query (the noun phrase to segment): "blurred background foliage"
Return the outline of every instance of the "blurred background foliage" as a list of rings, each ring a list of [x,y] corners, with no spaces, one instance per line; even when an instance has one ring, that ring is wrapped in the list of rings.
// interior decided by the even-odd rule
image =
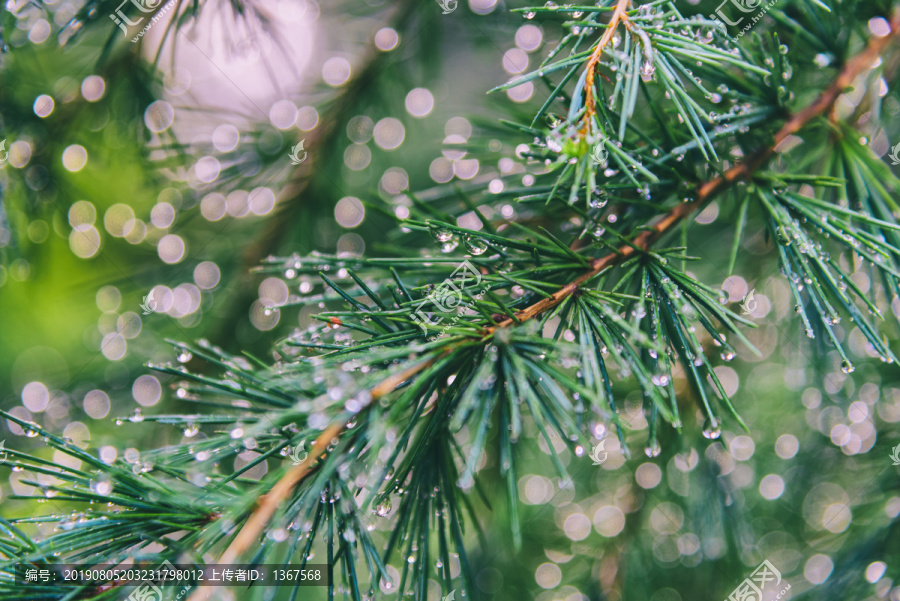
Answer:
[[[527,19],[509,10],[525,3],[470,0],[446,16],[435,2],[412,1],[317,4],[312,0],[203,3],[184,1],[134,45],[109,18],[118,2],[9,0],[0,11],[4,51],[0,58],[0,134],[10,154],[0,173],[0,392],[4,409],[111,459],[139,449],[182,441],[181,429],[142,422],[141,415],[196,410],[174,393],[178,381],[145,368],[175,358],[169,339],[209,341],[231,352],[270,357],[273,343],[310,322],[317,307],[274,308],[303,296],[310,288],[254,269],[267,256],[319,252],[374,256],[403,254],[390,214],[404,218],[412,201],[404,192],[415,189],[427,201],[525,172],[515,149],[529,138],[499,126],[498,118],[527,124],[549,92],[538,84],[485,96],[485,91],[540,63],[549,41],[560,39],[559,21]],[[506,529],[486,522],[487,545],[469,558],[480,569],[475,594],[497,599],[616,599],[615,582],[634,599],[673,601],[726,596],[764,557],[776,564],[794,587],[788,598],[900,600],[896,522],[900,501],[889,449],[900,441],[900,387],[895,366],[870,360],[865,341],[848,325],[846,336],[859,368],[844,374],[833,351],[819,360],[803,342],[787,286],[776,271],[771,243],[762,232],[746,236],[732,276],[726,261],[739,208],[715,201],[687,229],[691,254],[705,258],[694,270],[702,282],[720,285],[734,304],[756,289],[762,325],[747,334],[762,356],[745,353],[716,372],[736,400],[750,434],[728,427],[718,442],[701,436],[702,419],[685,419],[684,435],[662,433],[663,455],[625,459],[614,444],[601,468],[575,457],[560,440],[557,450],[573,474],[571,483],[554,479],[543,439],[528,449],[535,469],[518,480],[525,527],[522,552],[515,553]],[[873,152],[883,157],[900,138],[900,94],[880,77],[845,95]],[[840,61],[849,36],[863,34],[869,17],[890,12],[890,1],[865,3],[867,14],[823,16],[819,27],[834,34],[835,47],[796,57],[792,90],[821,89],[821,78],[809,65]],[[2,516],[38,515],[36,502],[7,499],[31,490],[17,473],[3,467]],[[0,439],[56,461],[72,461],[6,421]],[[621,388],[623,415],[634,428],[646,427],[640,391]],[[754,32],[778,29],[784,44],[804,36],[769,17]],[[782,0],[783,16],[815,9],[811,2]],[[717,2],[687,2],[685,14],[710,14]],[[294,166],[287,154],[302,139],[308,157]],[[151,292],[159,307],[146,316],[139,305]],[[886,71],[895,73],[900,54],[892,53]],[[498,503],[492,515],[501,525],[505,506]],[[857,284],[873,286],[860,266]],[[502,211],[523,210],[511,199]]]

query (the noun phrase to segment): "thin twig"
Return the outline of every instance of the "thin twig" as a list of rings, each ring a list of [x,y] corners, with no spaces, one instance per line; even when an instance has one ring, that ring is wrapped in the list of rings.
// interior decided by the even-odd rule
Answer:
[[[632,25],[627,15],[627,8],[632,0],[619,0],[606,30],[594,50],[587,63],[587,70],[585,84],[585,111],[584,120],[585,124],[584,131],[589,132],[591,128],[592,117],[595,113],[595,100],[593,94],[593,89],[596,67],[600,60],[606,47],[613,38],[620,22],[625,24],[627,28],[631,29]]]
[[[622,246],[615,252],[594,260],[589,271],[561,288],[549,298],[544,299],[516,313],[519,321],[532,318],[556,306],[575,292],[579,287],[602,271],[619,263],[638,252],[647,250],[653,243],[711,198],[731,186],[734,182],[748,178],[776,153],[776,149],[787,137],[796,133],[812,120],[830,110],[842,92],[864,71],[872,66],[892,40],[900,34],[900,11],[891,19],[891,32],[886,36],[871,39],[863,51],[849,60],[833,83],[811,104],[791,117],[775,135],[773,144],[751,155],[746,161],[727,170],[721,175],[701,185],[695,200],[680,204],[674,208],[648,230],[643,231],[631,244]],[[220,559],[218,563],[232,563],[256,541],[277,509],[288,497],[295,486],[309,474],[315,461],[323,456],[329,444],[346,430],[346,420],[332,424],[317,438],[306,461],[290,469],[261,500],[258,506]],[[432,365],[435,358],[412,366],[387,378],[371,390],[371,399],[367,405],[393,391],[407,380]],[[188,601],[202,601],[208,598],[207,587],[199,587]],[[508,319],[487,329],[488,336],[500,329],[514,325],[516,321]],[[625,0],[620,0],[619,7],[625,4]],[[445,354],[453,351],[447,348]]]

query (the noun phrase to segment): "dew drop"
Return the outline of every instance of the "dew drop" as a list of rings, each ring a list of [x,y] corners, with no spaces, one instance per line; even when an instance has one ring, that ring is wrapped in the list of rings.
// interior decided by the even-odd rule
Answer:
[[[608,194],[605,190],[601,189],[596,189],[589,198],[588,203],[589,207],[594,209],[598,209],[604,207],[608,202]]]
[[[488,247],[487,243],[479,237],[467,236],[464,241],[467,250],[470,254],[478,256],[483,254],[487,251]]]
[[[719,439],[721,435],[721,419],[715,418],[708,419],[704,426],[702,433],[703,436],[708,439],[713,440]]]
[[[103,479],[98,480],[91,480],[89,485],[91,490],[99,495],[104,496],[108,495],[112,489],[112,485],[110,481]]]
[[[392,508],[390,501],[386,499],[377,505],[375,511],[378,516],[382,517],[386,517],[390,512]]]
[[[453,236],[452,232],[448,229],[439,227],[433,227],[431,230],[431,234],[436,242],[445,243],[451,240]]]

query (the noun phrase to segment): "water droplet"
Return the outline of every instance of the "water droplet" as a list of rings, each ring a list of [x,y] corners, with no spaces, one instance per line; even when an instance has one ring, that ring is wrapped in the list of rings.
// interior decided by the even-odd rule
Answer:
[[[112,485],[110,481],[105,479],[98,480],[90,480],[90,489],[97,494],[102,496],[106,496],[110,493],[112,489]]]
[[[143,422],[145,418],[140,409],[135,409],[129,417],[129,421],[133,423],[138,423]]]
[[[185,349],[178,354],[176,358],[178,362],[182,363],[186,363],[192,359],[192,353]]]
[[[708,439],[713,440],[719,439],[721,435],[721,419],[715,418],[708,419],[704,426],[702,433],[703,436]]]
[[[668,385],[670,380],[668,374],[654,374],[651,378],[651,382],[655,385],[660,387]]]
[[[196,424],[190,423],[185,428],[183,432],[184,436],[189,438],[194,436],[199,433],[199,428]]]
[[[390,512],[392,508],[390,500],[386,499],[377,505],[375,511],[378,516],[382,517],[386,517]]]
[[[608,202],[608,194],[605,190],[601,189],[595,189],[589,198],[588,203],[589,207],[594,209],[598,209],[604,207]]]
[[[695,39],[701,43],[705,44],[709,44],[713,41],[714,31],[714,27],[705,26],[701,26],[695,33]]]
[[[480,238],[471,236],[467,236],[464,243],[469,253],[476,256],[484,254],[487,250],[488,246],[486,242]]]
[[[651,458],[658,457],[661,452],[661,447],[657,441],[653,441],[651,444],[645,447],[644,451],[647,456]]]
[[[431,230],[431,234],[436,242],[445,243],[451,240],[453,233],[449,229],[438,227],[433,227]]]
[[[855,371],[855,366],[848,360],[843,360],[841,367],[842,373],[849,374]]]

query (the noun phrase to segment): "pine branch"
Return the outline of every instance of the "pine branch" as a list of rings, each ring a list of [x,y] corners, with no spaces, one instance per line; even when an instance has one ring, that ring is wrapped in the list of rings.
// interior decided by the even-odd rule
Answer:
[[[620,246],[616,251],[592,261],[589,270],[551,295],[537,302],[495,325],[485,328],[481,338],[485,339],[511,326],[534,318],[557,306],[576,292],[581,286],[606,270],[650,249],[652,245],[686,218],[701,208],[711,199],[737,182],[751,178],[776,152],[780,144],[818,117],[829,111],[845,88],[876,61],[888,46],[900,33],[900,13],[895,13],[890,22],[891,30],[888,35],[870,39],[865,49],[848,61],[832,84],[809,105],[789,118],[775,135],[772,143],[751,154],[748,159],[701,185],[694,200],[678,205],[633,240]],[[345,431],[347,420],[331,424],[317,439],[307,461],[289,470],[261,500],[260,504],[221,557],[218,563],[233,563],[258,538],[281,503],[287,499],[293,489],[310,473],[316,459],[324,456],[328,446]],[[371,402],[395,390],[414,376],[431,366],[436,359],[432,358],[414,365],[390,376],[370,391],[370,399],[363,409],[371,406]],[[190,601],[202,601],[208,597],[207,589],[200,588],[191,596]],[[458,342],[445,348],[440,356],[447,356],[466,342]],[[615,13],[628,2],[620,0]]]
[[[773,143],[753,153],[749,159],[734,166],[721,175],[700,185],[696,200],[678,205],[649,229],[643,232],[632,242],[621,246],[614,252],[593,261],[590,270],[552,295],[517,313],[516,317],[520,320],[530,319],[556,306],[585,283],[605,270],[620,263],[639,252],[648,250],[653,243],[680,223],[683,219],[697,211],[716,195],[727,189],[737,181],[747,180],[775,154],[780,144],[790,136],[796,133],[815,118],[829,111],[845,88],[861,73],[872,65],[880,56],[893,39],[900,35],[900,11],[892,17],[890,34],[870,40],[865,49],[847,62],[834,82],[812,103],[791,117],[775,135]],[[508,319],[488,330],[491,331],[514,324],[513,319]]]

